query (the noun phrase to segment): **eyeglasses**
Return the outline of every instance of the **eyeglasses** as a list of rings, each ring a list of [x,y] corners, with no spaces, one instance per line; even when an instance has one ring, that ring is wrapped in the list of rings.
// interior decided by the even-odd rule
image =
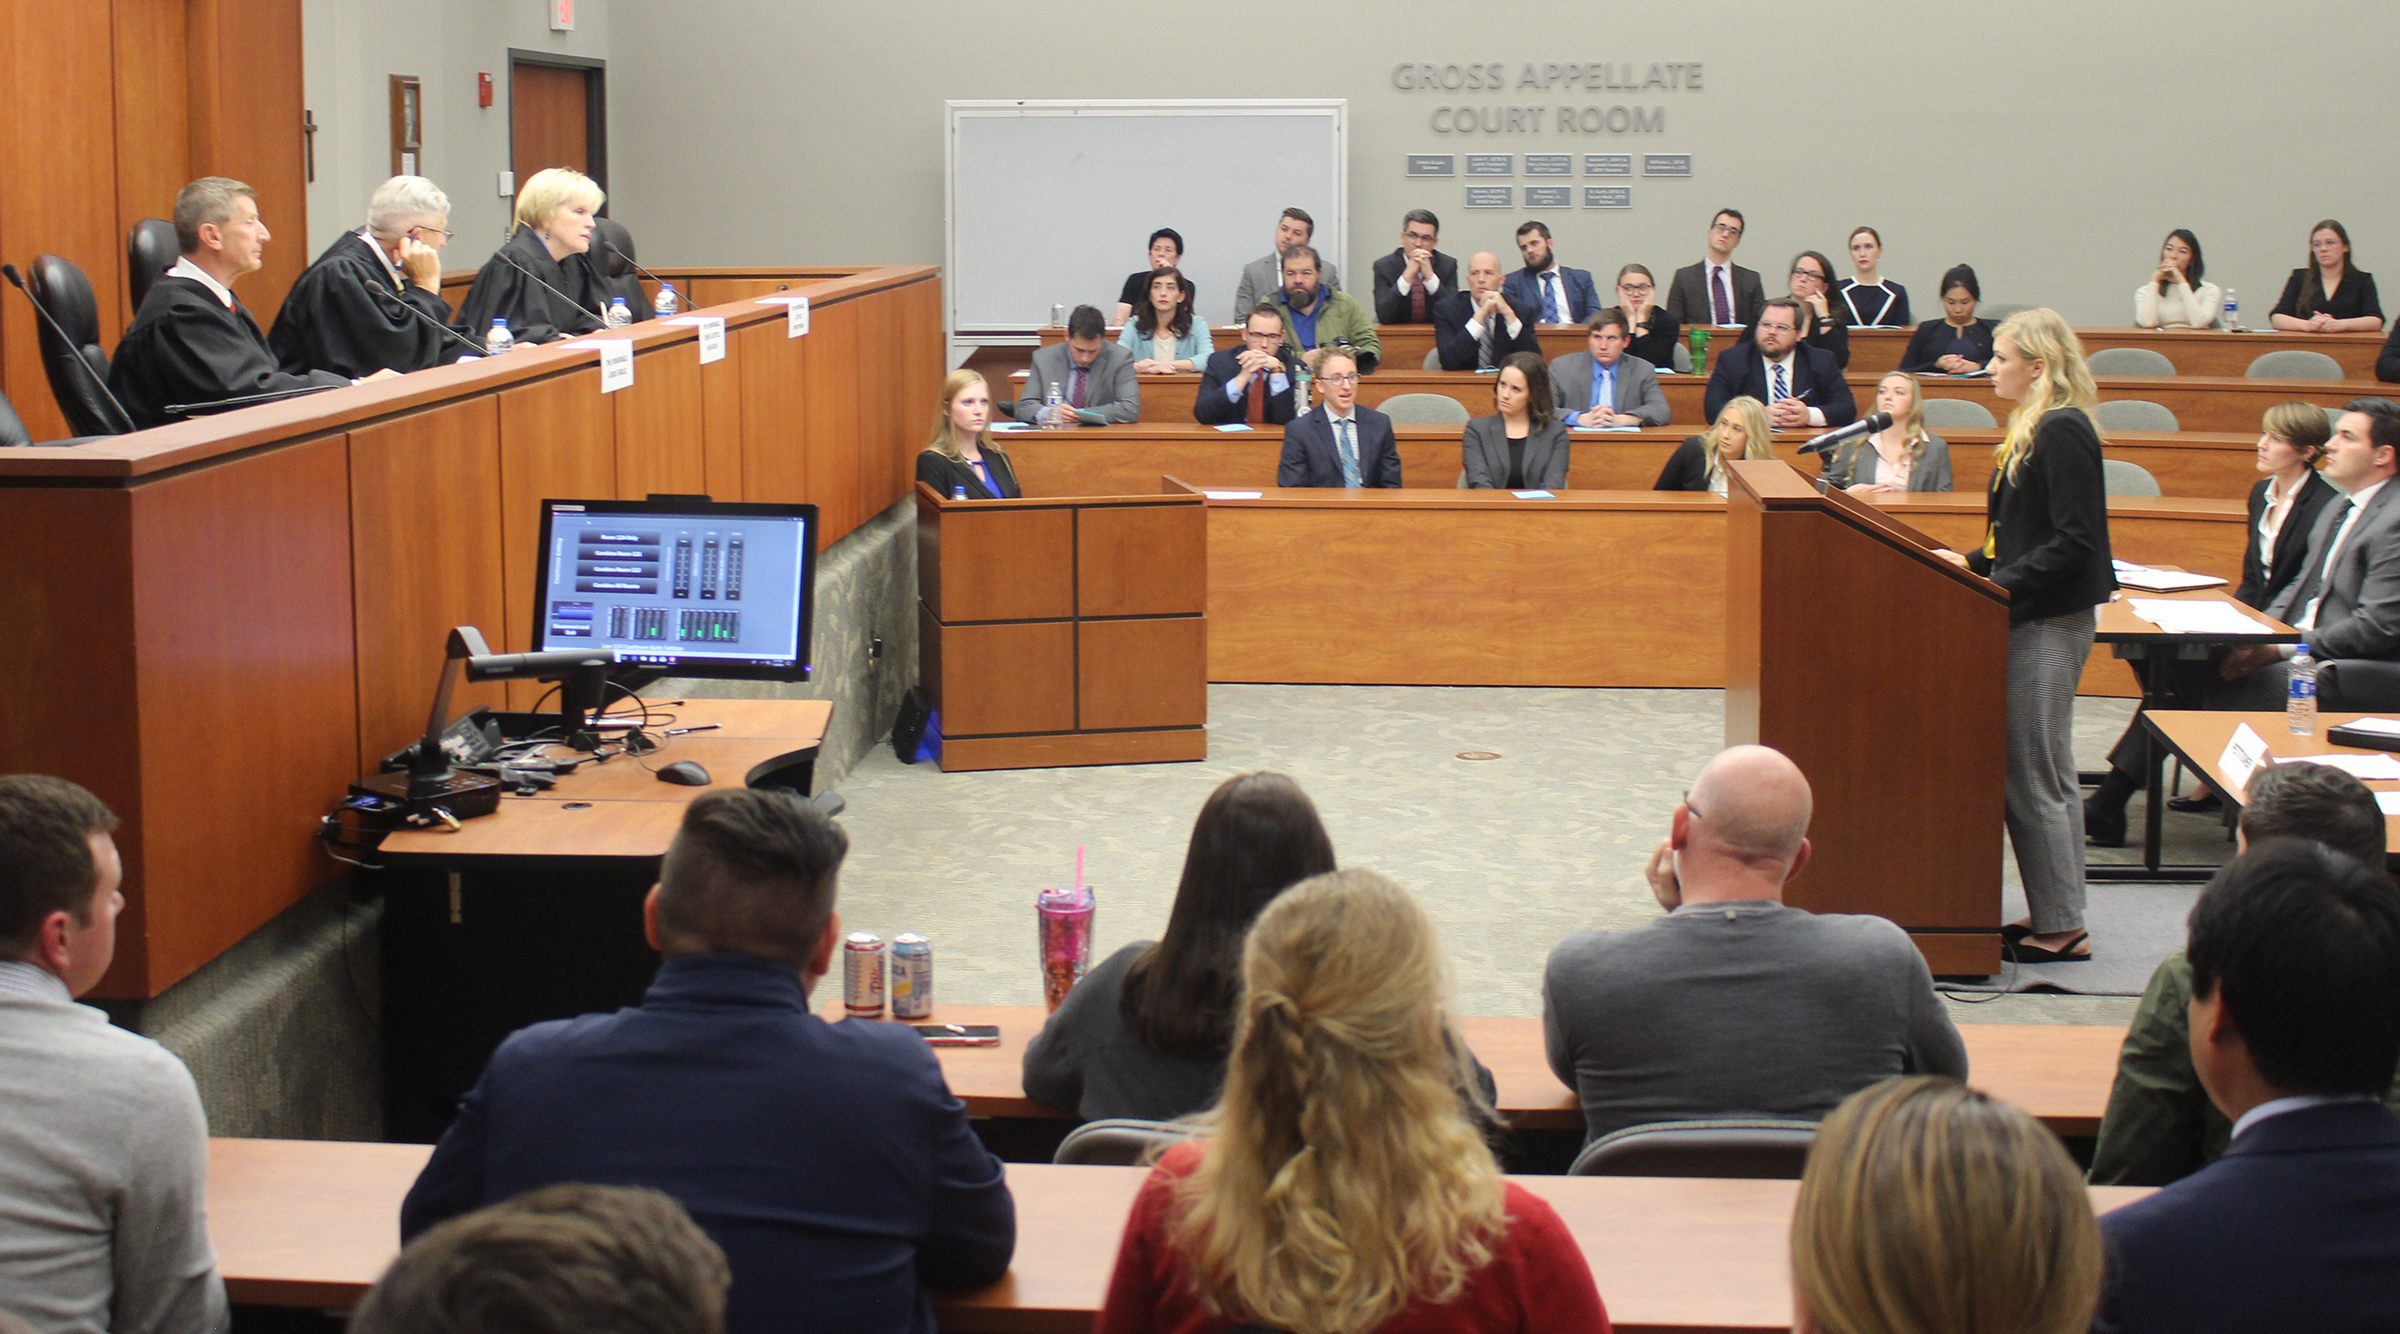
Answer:
[[[1761,321],[1757,326],[1758,332],[1797,333],[1797,327],[1791,324],[1769,323]]]
[[[1628,293],[1645,294],[1655,291],[1653,283],[1644,282],[1639,284],[1631,283],[1620,284],[1620,290]]]
[[[1271,344],[1282,341],[1282,332],[1279,328],[1274,330],[1260,331],[1253,329],[1245,329],[1243,335],[1246,341],[1264,344]]]
[[[420,226],[411,229],[411,234],[419,234],[428,233],[442,237],[446,240],[455,234],[452,230],[429,226]]]
[[[1811,268],[1796,268],[1791,271],[1791,277],[1807,277],[1821,282],[1826,280],[1826,275]]]
[[[1402,234],[1404,240],[1424,245],[1431,245],[1435,243],[1438,236],[1434,233],[1414,231],[1407,231]]]
[[[1354,372],[1345,374],[1329,375],[1318,377],[1321,384],[1342,386],[1358,384],[1362,376]]]
[[[1743,228],[1737,224],[1727,224],[1719,222],[1711,225],[1710,229],[1711,233],[1722,233],[1740,236]]]

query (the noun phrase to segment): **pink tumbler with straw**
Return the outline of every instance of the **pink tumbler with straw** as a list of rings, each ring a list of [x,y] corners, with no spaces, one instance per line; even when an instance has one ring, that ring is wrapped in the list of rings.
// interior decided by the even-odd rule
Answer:
[[[1089,966],[1096,901],[1092,888],[1083,883],[1083,848],[1078,847],[1075,885],[1070,888],[1044,888],[1037,897],[1038,948],[1042,964],[1045,998],[1049,1009],[1054,1012]]]

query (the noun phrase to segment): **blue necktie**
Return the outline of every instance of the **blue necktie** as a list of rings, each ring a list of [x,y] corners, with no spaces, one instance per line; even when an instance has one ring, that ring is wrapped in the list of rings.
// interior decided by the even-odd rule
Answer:
[[[1362,485],[1358,454],[1353,431],[1353,419],[1346,418],[1335,421],[1344,488],[1357,489]]]
[[[1770,404],[1790,396],[1787,385],[1785,365],[1778,364],[1773,367],[1773,381],[1770,397]]]
[[[1592,397],[1591,410],[1598,412],[1614,412],[1613,398],[1614,367],[1598,367],[1598,377]]]
[[[1555,270],[1542,274],[1548,313],[1545,322],[1553,324],[1563,324],[1568,322],[1561,303]]]

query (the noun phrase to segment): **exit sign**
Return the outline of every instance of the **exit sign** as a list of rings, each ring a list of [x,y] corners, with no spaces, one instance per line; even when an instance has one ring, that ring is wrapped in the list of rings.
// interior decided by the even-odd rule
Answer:
[[[570,31],[575,29],[575,0],[550,0],[550,31]]]

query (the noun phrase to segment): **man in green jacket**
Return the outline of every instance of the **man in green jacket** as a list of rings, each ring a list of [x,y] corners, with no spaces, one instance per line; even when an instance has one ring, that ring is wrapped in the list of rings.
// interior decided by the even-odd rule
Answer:
[[[1285,346],[1314,369],[1316,349],[1346,342],[1357,352],[1360,372],[1372,374],[1380,357],[1380,341],[1370,313],[1348,293],[1324,287],[1321,283],[1322,262],[1314,246],[1302,244],[1289,247],[1282,256],[1283,287],[1266,299],[1285,322]]]

